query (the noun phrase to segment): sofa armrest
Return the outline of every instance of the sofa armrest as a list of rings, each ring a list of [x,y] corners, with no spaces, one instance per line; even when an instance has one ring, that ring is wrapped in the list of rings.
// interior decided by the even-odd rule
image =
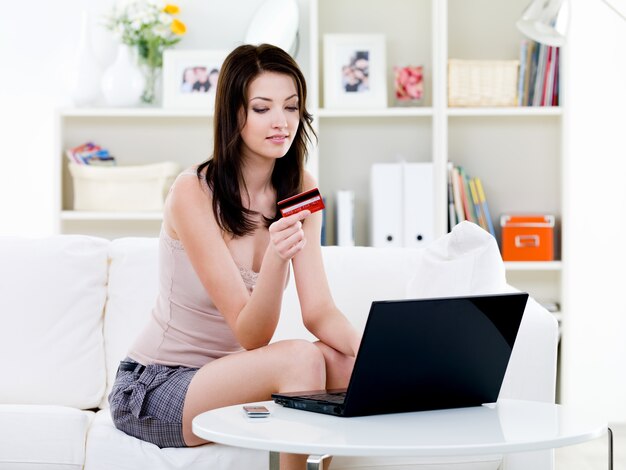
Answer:
[[[540,401],[554,403],[556,386],[558,335],[558,324],[554,316],[533,299],[529,298],[522,322],[500,393],[501,398]]]

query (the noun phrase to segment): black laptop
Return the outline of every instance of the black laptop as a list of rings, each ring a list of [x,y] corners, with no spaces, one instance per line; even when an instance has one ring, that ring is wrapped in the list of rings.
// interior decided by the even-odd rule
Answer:
[[[528,299],[527,292],[461,297],[388,301],[374,301],[371,306],[361,344],[347,389],[272,394],[273,401],[286,407],[345,417],[475,406],[496,402]]]

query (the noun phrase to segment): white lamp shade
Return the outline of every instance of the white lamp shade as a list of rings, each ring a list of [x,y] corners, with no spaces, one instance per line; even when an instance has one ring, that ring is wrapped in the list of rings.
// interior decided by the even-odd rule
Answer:
[[[552,46],[562,46],[565,42],[567,27],[569,19],[569,4],[568,0],[533,0],[524,12],[521,18],[516,24],[519,30],[528,37],[538,42]]]
[[[626,0],[604,0],[605,3],[615,12],[621,17],[626,20]]]
[[[296,0],[266,0],[259,8],[255,14],[248,28],[245,39],[245,43],[250,44],[255,44],[268,43],[279,47],[288,52],[291,52],[295,44],[299,23],[299,12]]]

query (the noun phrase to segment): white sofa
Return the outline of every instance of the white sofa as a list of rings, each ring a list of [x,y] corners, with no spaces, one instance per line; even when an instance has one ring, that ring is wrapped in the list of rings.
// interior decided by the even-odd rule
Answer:
[[[106,398],[120,360],[147,317],[156,295],[157,239],[125,238],[111,241],[78,235],[62,235],[40,239],[0,237],[0,360],[2,375],[0,390],[0,469],[169,469],[268,469],[267,453],[212,444],[188,449],[162,449],[128,436],[112,427]],[[363,328],[371,300],[508,291],[504,269],[494,240],[474,224],[462,223],[451,232],[422,250],[323,247],[324,262],[336,303],[358,328]],[[554,402],[558,327],[551,314],[530,299],[501,392],[502,397]],[[332,468],[376,467],[383,464],[412,468],[446,468],[461,465],[468,469],[499,468],[501,456],[430,463],[413,459],[377,460],[334,458]],[[283,312],[275,338],[309,337],[301,324],[293,277],[284,295]],[[550,452],[533,456],[550,463]],[[512,460],[505,468],[516,468]]]

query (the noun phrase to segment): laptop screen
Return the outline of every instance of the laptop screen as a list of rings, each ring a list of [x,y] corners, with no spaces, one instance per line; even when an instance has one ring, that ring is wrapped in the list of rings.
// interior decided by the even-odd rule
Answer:
[[[358,415],[473,406],[496,401],[500,390],[528,297],[527,293],[516,293],[479,296],[373,302],[346,397],[345,415]]]

